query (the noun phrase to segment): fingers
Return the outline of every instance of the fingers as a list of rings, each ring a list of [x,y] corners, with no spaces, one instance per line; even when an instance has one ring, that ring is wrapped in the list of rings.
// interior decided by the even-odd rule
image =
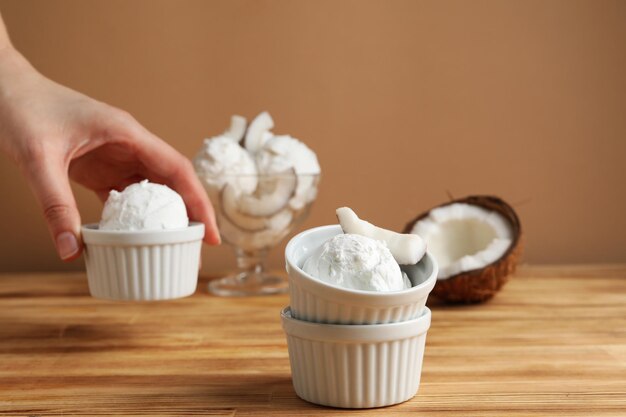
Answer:
[[[148,179],[168,185],[179,193],[185,202],[189,216],[192,220],[199,221],[205,224],[205,242],[214,246],[221,242],[213,208],[205,191],[197,178],[191,162],[168,144],[148,131],[137,122],[126,117],[125,123],[127,128],[126,132],[134,142],[135,151],[138,158],[146,168],[145,174]]]
[[[189,216],[192,220],[200,221],[205,224],[206,229],[204,239],[206,243],[213,245],[221,244],[221,242],[213,208],[203,187],[199,182],[193,169],[190,163],[186,158],[180,156],[171,162],[177,165],[168,175],[164,169],[164,165],[156,166],[143,162],[152,172],[147,174],[149,178],[151,174],[161,179],[161,182],[166,184],[180,193],[187,207]],[[157,148],[153,152],[158,152]],[[154,143],[155,147],[159,145]]]
[[[80,217],[69,182],[67,172],[59,161],[58,165],[52,161],[32,161],[26,169],[26,175],[31,187],[42,210],[50,232],[55,244],[58,255],[63,261],[69,261],[78,257],[82,250],[82,244],[80,238]]]

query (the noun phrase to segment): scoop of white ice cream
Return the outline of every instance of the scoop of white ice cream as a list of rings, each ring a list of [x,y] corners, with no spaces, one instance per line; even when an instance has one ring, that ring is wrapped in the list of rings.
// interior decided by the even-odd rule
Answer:
[[[271,174],[286,173],[292,170],[297,176],[297,186],[293,197],[289,204],[296,210],[302,208],[309,202],[314,200],[316,196],[315,178],[314,175],[320,173],[320,166],[316,155],[310,148],[300,141],[288,135],[279,135],[269,139],[258,153],[256,158],[259,171],[264,174]]]
[[[266,174],[272,174],[281,173],[293,168],[297,174],[320,174],[320,167],[315,153],[301,141],[288,135],[279,135],[269,138],[257,156],[257,162],[259,167],[259,171]]]
[[[180,195],[165,185],[150,183],[145,180],[126,187],[121,193],[112,189],[105,204],[99,226],[100,230],[121,230],[128,231],[151,230],[185,228],[189,223],[185,205]]]
[[[370,291],[395,291],[410,288],[411,284],[406,275],[402,271],[384,242],[353,234],[339,234],[327,241],[305,261],[303,268],[305,272],[316,278],[328,283],[346,288]]]
[[[256,189],[257,183],[257,169],[254,160],[248,152],[240,146],[238,142],[227,136],[217,136],[209,139],[205,139],[202,148],[195,157],[193,162],[197,174],[204,183],[204,185],[219,190],[228,182],[236,186],[239,191],[246,193],[251,193]]]

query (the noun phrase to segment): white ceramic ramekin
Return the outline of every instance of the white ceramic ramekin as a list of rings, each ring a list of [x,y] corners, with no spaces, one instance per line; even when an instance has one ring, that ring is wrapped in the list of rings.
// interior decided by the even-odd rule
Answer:
[[[415,319],[403,322],[372,325],[344,325],[313,323],[294,319],[287,306],[281,313],[283,328],[286,334],[294,389],[299,397],[312,403],[343,408],[365,408],[380,407],[404,402],[415,395],[419,387],[427,331],[430,327],[431,315],[429,308],[424,308],[421,315]]]
[[[401,267],[406,272],[413,285],[411,289],[389,292],[377,292],[348,289],[326,283],[311,276],[301,269],[305,261],[313,251],[333,236],[343,233],[339,224],[314,228],[302,232],[291,239],[285,250],[286,268],[289,275],[289,283],[291,310],[293,317],[302,320],[321,323],[356,324],[372,324],[389,323],[410,320],[420,316],[429,294],[436,283],[438,267],[434,257],[428,253],[417,265]]]
[[[187,228],[155,231],[139,231],[135,232],[99,230],[97,224],[90,224],[82,226],[82,235],[85,246],[84,254],[90,292],[93,297],[126,301],[140,301],[174,299],[190,295],[196,291],[200,254],[204,228],[204,224],[192,222]]]

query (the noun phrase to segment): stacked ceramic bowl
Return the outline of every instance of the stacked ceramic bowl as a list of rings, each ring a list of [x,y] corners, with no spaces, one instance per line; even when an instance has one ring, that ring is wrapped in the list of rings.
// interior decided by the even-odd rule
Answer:
[[[343,233],[339,225],[312,228],[295,236],[286,246],[286,267],[289,275],[290,306],[282,310],[281,317],[287,340],[294,388],[298,396],[311,403],[344,408],[365,408],[386,406],[406,401],[415,395],[419,386],[426,334],[430,326],[431,312],[425,305],[428,295],[435,285],[438,268],[435,259],[428,253],[417,265],[402,268],[412,282],[410,289],[385,293],[347,289],[322,282],[304,272],[302,266],[311,253],[335,235]]]

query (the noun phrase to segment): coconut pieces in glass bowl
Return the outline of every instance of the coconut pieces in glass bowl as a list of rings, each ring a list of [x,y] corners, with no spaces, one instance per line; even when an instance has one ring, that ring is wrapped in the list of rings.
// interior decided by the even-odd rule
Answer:
[[[521,238],[521,227],[519,219],[513,208],[502,199],[492,196],[478,195],[455,200],[436,207],[418,216],[405,226],[404,233],[414,233],[422,237],[439,263],[439,272],[437,282],[432,294],[444,302],[457,303],[474,303],[486,301],[494,296],[503,286],[515,270],[523,249]]]
[[[217,218],[222,236],[226,242],[248,251],[270,248],[284,238],[296,221],[301,220],[316,197],[320,171],[320,167],[315,153],[301,141],[288,135],[276,135],[272,132],[274,121],[268,112],[262,112],[249,123],[243,116],[232,116],[230,127],[222,134],[205,140],[201,149],[193,160],[195,170],[217,210]]]

